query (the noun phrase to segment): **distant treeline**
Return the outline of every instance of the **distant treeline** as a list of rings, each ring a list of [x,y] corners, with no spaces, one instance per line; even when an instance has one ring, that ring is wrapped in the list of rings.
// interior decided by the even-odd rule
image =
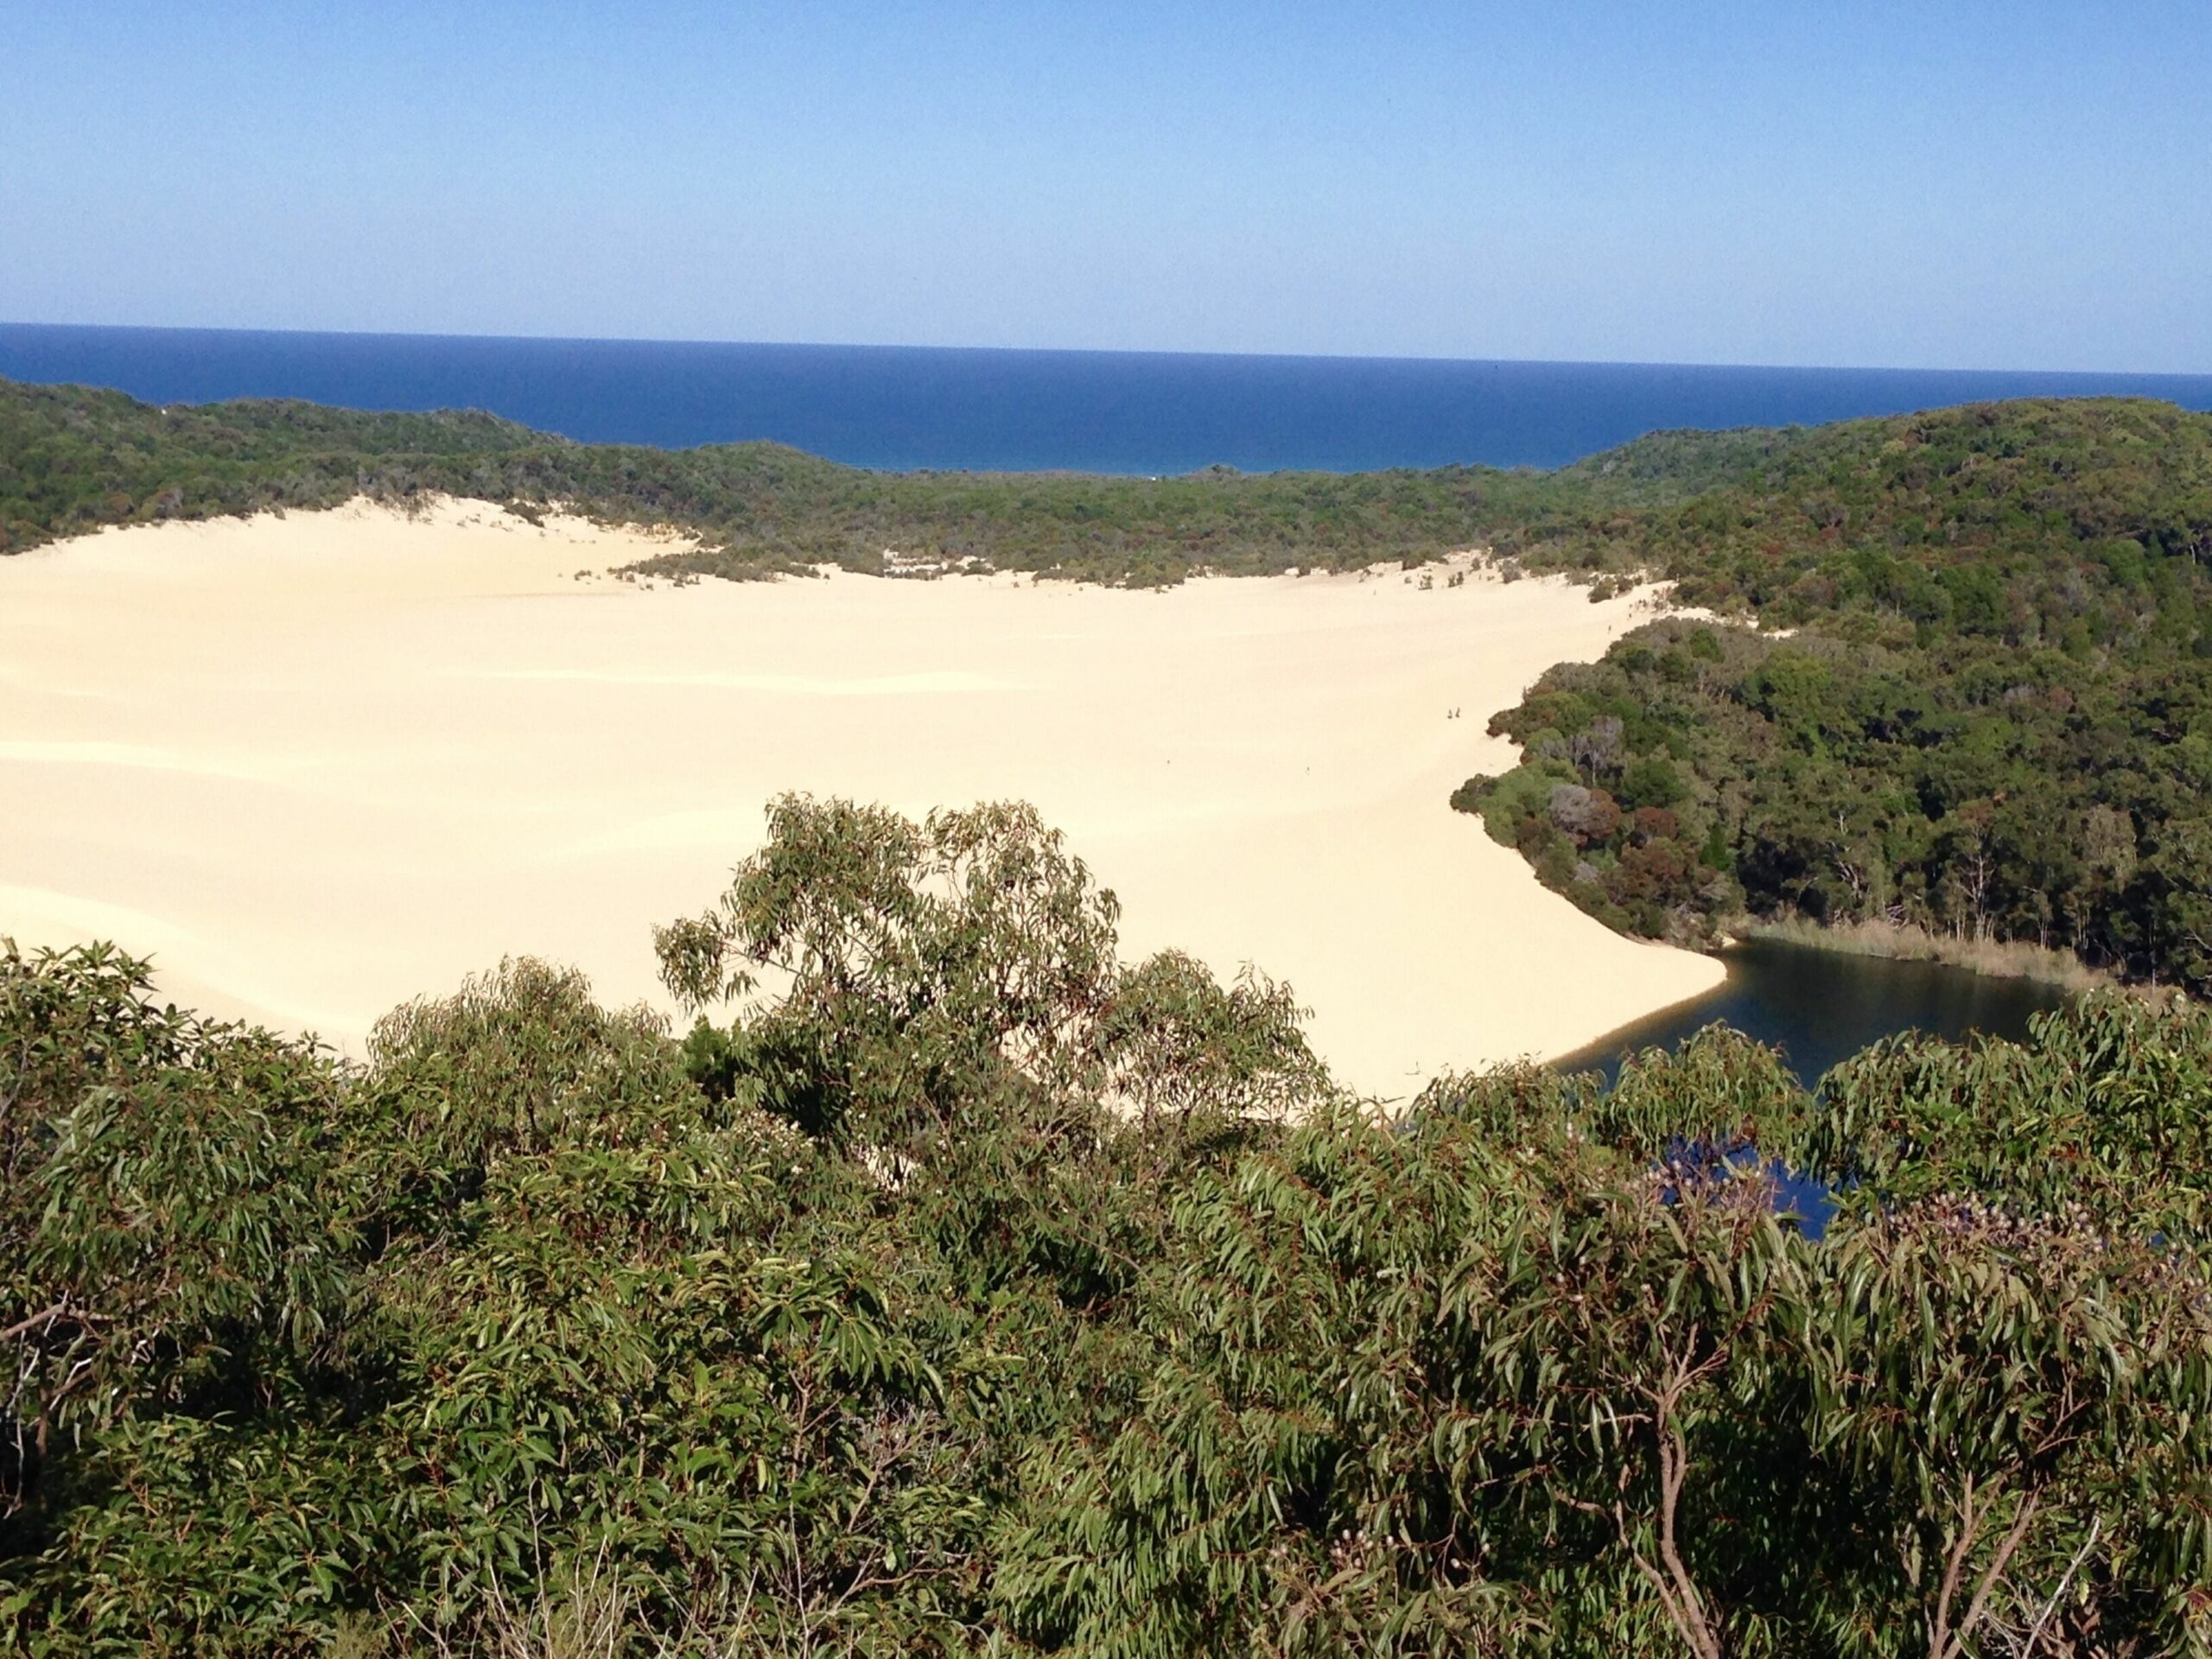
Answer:
[[[1206,473],[1172,479],[863,472],[762,443],[677,451],[570,443],[482,414],[377,415],[271,401],[161,410],[113,392],[0,384],[0,551],[109,524],[459,493],[532,514],[559,505],[614,522],[672,525],[699,543],[638,566],[662,575],[756,575],[825,563],[869,572],[901,559],[1154,586],[1206,570],[1238,574],[1421,562],[1481,546],[1507,570],[1571,571],[1604,592],[1633,572],[1675,579],[1679,600],[1765,629],[1662,623],[1620,644],[1599,665],[1562,665],[1496,725],[1523,744],[1525,763],[1502,779],[1474,779],[1455,798],[1584,908],[1631,932],[1705,943],[1743,916],[1894,921],[1963,938],[2044,944],[2133,978],[2212,984],[2212,417],[2140,399],[2030,400],[1800,429],[1660,434],[1549,474],[1468,467],[1349,474]]]
[[[578,976],[524,961],[388,1015],[358,1066],[290,1039],[202,1021],[155,996],[143,964],[105,947],[0,960],[0,1649],[48,1659],[169,1656],[652,1659],[809,1655],[1127,1659],[1821,1655],[1842,1659],[2201,1655],[2212,1639],[2212,1010],[2102,994],[2040,1020],[2031,1043],[1960,1049],[1912,1037],[1855,1056],[1808,1095],[1771,1052],[1721,1030],[1627,1065],[1613,1092],[1535,1067],[1440,1080],[1395,1124],[1342,1097],[1306,1046],[1289,991],[1253,974],[1226,986],[1184,955],[1120,960],[1113,899],[1025,808],[930,817],[787,798],[719,903],[656,934],[670,989],[710,999],[773,969],[779,993],[677,1042],[647,1013],[601,1008]],[[1769,1159],[1832,1186],[1825,1235],[1800,1222]]]
[[[760,442],[680,450],[573,443],[480,413],[366,414],[291,402],[249,402],[162,410],[115,392],[0,383],[0,553],[108,524],[334,505],[361,493],[397,502],[448,492],[536,511],[562,506],[616,522],[671,525],[698,539],[700,549],[649,561],[658,573],[752,576],[823,563],[879,572],[887,549],[911,558],[1141,585],[1175,582],[1202,569],[1245,574],[1435,558],[1529,518],[1547,486],[1541,475],[1471,467],[1359,474],[1241,474],[1221,468],[1180,478],[867,472]]]

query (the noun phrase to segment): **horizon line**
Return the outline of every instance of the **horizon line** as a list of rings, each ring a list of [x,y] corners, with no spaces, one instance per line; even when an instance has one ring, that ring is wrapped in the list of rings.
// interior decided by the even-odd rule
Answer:
[[[251,327],[230,325],[23,321],[0,319],[0,329],[419,340],[814,351],[915,353],[954,355],[1061,356],[1293,362],[1385,363],[1583,368],[1971,376],[2000,375],[2195,381],[2212,380],[2212,370],[2073,369],[2031,367],[1994,368],[1919,365],[1832,364],[1454,355],[1439,353],[1201,350],[1170,348],[719,339],[671,335],[613,335],[352,328]]]

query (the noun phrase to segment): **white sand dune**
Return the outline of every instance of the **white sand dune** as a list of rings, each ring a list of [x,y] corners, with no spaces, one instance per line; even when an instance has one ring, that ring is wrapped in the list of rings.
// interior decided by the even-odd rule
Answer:
[[[845,677],[706,671],[543,668],[485,671],[456,671],[461,676],[481,679],[577,682],[612,685],[688,688],[747,691],[780,696],[908,696],[937,694],[1015,690],[1009,683],[972,673],[937,671],[862,677]]]
[[[1581,589],[1540,580],[1422,588],[1398,575],[1197,582],[1161,594],[971,577],[920,582],[860,577],[652,588],[576,575],[639,556],[651,538],[556,518],[535,527],[486,506],[452,502],[413,519],[372,510],[115,531],[0,562],[0,931],[30,944],[101,936],[155,956],[168,995],[357,1046],[378,1013],[517,951],[579,963],[609,1000],[657,999],[648,925],[705,905],[760,834],[764,801],[787,787],[880,800],[909,810],[1005,796],[1032,799],[1122,899],[1127,952],[1179,944],[1228,972],[1249,959],[1296,987],[1320,1051],[1357,1087],[1402,1097],[1439,1069],[1563,1052],[1719,981],[1712,961],[1618,938],[1554,895],[1445,799],[1465,776],[1510,764],[1484,722],[1551,662],[1593,657],[1637,620],[1648,595],[1591,604]]]

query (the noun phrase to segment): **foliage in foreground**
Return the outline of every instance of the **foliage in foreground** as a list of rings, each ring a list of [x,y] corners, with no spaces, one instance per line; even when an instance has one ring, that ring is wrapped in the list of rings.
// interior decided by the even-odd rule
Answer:
[[[1809,1098],[1771,1053],[1720,1030],[1630,1065],[1615,1092],[1530,1069],[1446,1081],[1393,1125],[1340,1098],[1306,1050],[1279,987],[1223,987],[1184,957],[1117,961],[1111,899],[1024,809],[899,817],[792,798],[714,910],[659,934],[672,988],[744,998],[731,1022],[675,1039],[650,1015],[601,1009],[575,975],[524,961],[389,1016],[365,1065],[157,1006],[143,964],[107,949],[0,957],[0,1321],[14,1376],[0,1428],[0,1630],[29,1654],[640,1653],[2164,1654],[2212,1644],[2212,1299],[2204,1259],[2212,1016],[2099,999],[2045,1019],[2028,1047],[1892,1042],[1842,1067]],[[1843,1208],[1819,1241],[1775,1211],[1770,1157],[1839,1182]]]

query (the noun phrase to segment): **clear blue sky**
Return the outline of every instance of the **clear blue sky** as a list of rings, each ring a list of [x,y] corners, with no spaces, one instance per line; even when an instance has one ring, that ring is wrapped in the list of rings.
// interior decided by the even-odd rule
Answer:
[[[473,3],[10,0],[0,4],[0,320],[710,339],[1651,360],[2212,372],[2212,3],[1882,3],[1650,4],[871,3]]]

